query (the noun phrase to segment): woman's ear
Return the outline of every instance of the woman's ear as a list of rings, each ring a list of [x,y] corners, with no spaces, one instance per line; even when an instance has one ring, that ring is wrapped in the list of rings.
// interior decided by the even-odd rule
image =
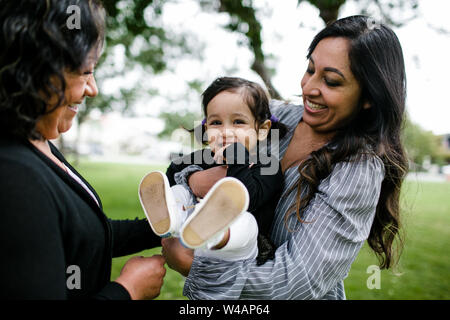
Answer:
[[[267,137],[269,133],[271,126],[272,125],[271,120],[266,120],[264,123],[259,126],[258,133],[258,140],[261,141],[265,140]]]
[[[370,102],[366,100],[363,104],[363,109],[367,110],[367,109],[371,108],[371,106]]]

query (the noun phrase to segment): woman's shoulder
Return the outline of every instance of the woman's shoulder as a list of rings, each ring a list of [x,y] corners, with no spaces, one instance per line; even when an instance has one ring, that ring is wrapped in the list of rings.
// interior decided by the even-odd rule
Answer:
[[[373,152],[368,151],[366,152],[361,152],[357,154],[352,156],[346,160],[336,163],[332,171],[336,173],[344,169],[350,172],[357,170],[362,171],[360,170],[373,171],[382,174],[384,177],[384,164],[381,158]]]
[[[7,211],[9,215],[13,214],[17,207],[19,206],[23,216],[35,214],[37,209],[40,212],[45,212],[46,216],[56,218],[57,211],[54,211],[55,206],[60,206],[59,198],[61,189],[56,190],[55,187],[63,185],[50,167],[25,143],[21,144],[7,143],[0,142],[0,199],[6,215]],[[17,199],[21,199],[27,203],[22,205]],[[4,154],[5,150],[9,154]]]
[[[290,122],[297,124],[302,116],[304,109],[302,105],[297,104],[287,101],[278,100],[272,99],[270,102],[270,107],[271,113],[275,116],[280,119],[280,121],[289,126]]]
[[[9,162],[15,162],[20,163],[27,164],[32,156],[31,150],[23,143],[19,141],[14,139],[10,139],[3,137],[0,140],[0,160],[2,163]]]
[[[323,181],[328,187],[337,188],[337,189],[352,185],[360,187],[380,186],[384,178],[385,172],[384,164],[380,157],[373,153],[366,152],[355,155],[344,161],[341,161],[335,164],[328,178]]]
[[[343,161],[336,163],[330,175],[321,181],[318,187],[318,197],[342,216],[349,217],[353,215],[361,216],[366,213],[374,214],[378,203],[381,190],[382,183],[384,179],[384,166],[382,161],[377,155],[366,155],[354,158],[347,161]]]
[[[298,113],[302,114],[303,112],[303,106],[289,101],[271,99],[269,105],[271,112],[276,115],[282,115],[287,114]]]
[[[0,139],[0,174],[3,176],[14,176],[16,181],[20,180],[23,176],[24,180],[28,180],[31,185],[34,180],[32,177],[46,175],[46,167],[36,154],[25,143],[21,143],[13,140]]]

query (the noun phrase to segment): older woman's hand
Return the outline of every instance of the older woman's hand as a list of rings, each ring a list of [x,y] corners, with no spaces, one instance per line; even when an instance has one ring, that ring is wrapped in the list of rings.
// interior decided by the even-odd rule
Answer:
[[[178,272],[184,276],[187,277],[190,271],[194,256],[194,251],[190,249],[183,247],[178,238],[165,238],[161,240],[162,246],[162,253],[165,258],[167,263],[170,268]]]
[[[123,286],[129,293],[133,300],[152,299],[157,297],[163,284],[163,279],[166,273],[166,269],[164,267],[165,260],[163,256],[159,255],[155,255],[151,257],[134,257],[128,260],[124,266],[119,277],[115,281]]]

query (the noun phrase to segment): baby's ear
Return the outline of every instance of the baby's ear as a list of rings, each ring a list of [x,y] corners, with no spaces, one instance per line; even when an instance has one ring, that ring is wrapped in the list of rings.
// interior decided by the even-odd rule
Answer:
[[[264,123],[259,126],[258,135],[258,140],[261,141],[265,140],[266,139],[268,135],[272,124],[270,120],[266,120]]]

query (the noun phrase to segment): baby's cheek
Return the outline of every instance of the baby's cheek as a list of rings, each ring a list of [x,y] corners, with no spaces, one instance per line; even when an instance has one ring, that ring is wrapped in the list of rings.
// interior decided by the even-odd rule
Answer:
[[[236,132],[239,142],[248,148],[251,147],[251,146],[257,138],[257,134],[255,130],[253,129],[237,129]]]

